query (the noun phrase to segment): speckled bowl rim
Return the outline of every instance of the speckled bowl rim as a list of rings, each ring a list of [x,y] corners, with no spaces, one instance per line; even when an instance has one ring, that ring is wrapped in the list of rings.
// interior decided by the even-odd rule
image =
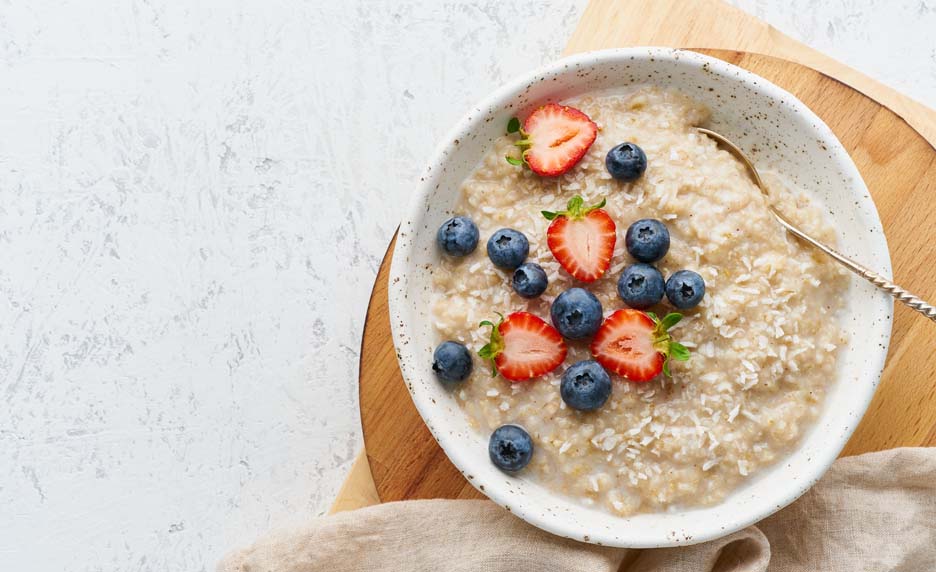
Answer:
[[[880,338],[878,355],[868,357],[868,371],[858,372],[860,410],[850,410],[854,421],[830,438],[829,445],[811,460],[809,474],[803,474],[797,484],[777,483],[776,495],[749,512],[741,512],[719,522],[707,522],[704,513],[725,503],[689,511],[700,516],[698,525],[683,526],[666,534],[648,535],[632,524],[630,518],[619,518],[620,528],[610,532],[583,526],[564,518],[558,511],[543,511],[541,506],[526,506],[500,480],[481,477],[485,471],[473,466],[464,450],[462,439],[445,430],[446,421],[436,401],[420,389],[420,370],[415,360],[422,359],[409,341],[406,330],[415,326],[405,322],[408,274],[415,259],[417,225],[426,212],[427,199],[434,192],[430,174],[443,168],[455,144],[478,127],[483,120],[483,110],[496,109],[534,84],[573,68],[581,69],[633,59],[672,62],[697,67],[707,67],[718,74],[734,76],[741,82],[791,107],[811,122],[820,140],[828,145],[838,165],[862,192],[853,197],[860,208],[870,208],[866,229],[876,235],[873,245],[881,273],[889,277],[892,271],[886,241],[878,214],[861,176],[847,152],[826,124],[795,96],[758,75],[718,59],[691,51],[670,48],[640,47],[587,52],[558,60],[503,86],[473,108],[442,140],[420,178],[399,231],[390,270],[389,307],[394,344],[404,379],[419,413],[450,460],[475,488],[492,500],[537,527],[560,536],[601,545],[634,548],[646,548],[690,545],[722,537],[759,521],[793,502],[818,481],[839,455],[870,403],[883,370],[889,344],[894,301],[882,294],[875,299],[877,318],[867,331],[867,335]],[[770,479],[784,460],[763,470],[757,479]],[[666,519],[671,513],[665,512],[639,516]],[[576,503],[555,493],[555,503]],[[807,440],[804,436],[797,447],[802,448]],[[842,383],[844,375],[840,374],[836,384]]]

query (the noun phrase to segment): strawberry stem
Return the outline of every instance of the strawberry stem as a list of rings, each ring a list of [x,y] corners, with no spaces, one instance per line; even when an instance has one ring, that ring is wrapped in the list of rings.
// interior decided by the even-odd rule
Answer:
[[[690,350],[683,345],[673,340],[668,330],[674,326],[683,318],[682,314],[676,313],[669,313],[661,319],[651,312],[645,313],[649,316],[656,326],[653,333],[653,345],[656,350],[664,356],[663,373],[668,377],[672,377],[670,371],[669,365],[671,360],[682,361],[688,361],[691,356]]]
[[[513,157],[509,155],[505,156],[506,161],[512,165],[517,166],[521,166],[525,168],[529,168],[526,157],[526,153],[532,145],[532,141],[528,137],[527,133],[523,131],[520,121],[517,117],[513,117],[508,122],[506,131],[508,135],[518,133],[522,138],[514,143],[517,147],[521,149],[521,154],[520,158]]]
[[[492,367],[492,377],[496,377],[498,373],[495,358],[503,351],[504,347],[503,339],[499,331],[499,327],[504,321],[504,317],[501,313],[494,312],[499,316],[499,320],[496,324],[488,320],[481,321],[478,327],[492,327],[489,343],[484,346],[477,352],[482,359],[491,361]]]
[[[557,212],[547,211],[541,211],[541,213],[546,219],[551,221],[560,216],[565,216],[573,220],[582,219],[590,213],[595,210],[603,208],[606,204],[606,199],[604,198],[597,204],[589,206],[585,206],[582,196],[576,195],[567,202],[566,210]]]

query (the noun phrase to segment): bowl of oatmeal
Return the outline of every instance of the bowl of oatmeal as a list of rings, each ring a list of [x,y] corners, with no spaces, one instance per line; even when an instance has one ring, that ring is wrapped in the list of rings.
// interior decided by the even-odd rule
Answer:
[[[556,535],[615,547],[663,547],[705,542],[752,524],[794,501],[819,479],[845,445],[877,387],[889,343],[892,301],[790,236],[770,216],[765,200],[739,162],[694,128],[706,126],[738,142],[764,172],[773,204],[808,231],[849,256],[890,274],[890,259],[878,214],[851,157],[824,123],[793,95],[742,68],[690,51],[655,48],[615,49],[565,58],[499,90],[473,109],[443,141],[421,178],[399,232],[390,275],[391,328],[403,375],[417,408],[450,460],[483,493],[521,518]],[[645,219],[667,230],[665,253],[641,269],[668,279],[688,271],[704,284],[704,293],[686,303],[677,288],[646,303],[621,292],[622,274],[629,273],[642,254],[632,247],[628,229]],[[574,110],[595,126],[569,170],[555,169],[554,157],[524,153],[525,119],[548,106]],[[646,376],[633,363],[617,364],[607,351],[607,331],[632,317],[654,328],[650,317],[680,313],[665,340],[677,340],[680,350],[662,354]],[[602,269],[592,275],[571,264],[554,240],[555,220],[542,211],[567,213],[569,219],[611,221]],[[576,364],[608,371],[599,400],[566,394],[563,377]],[[636,176],[615,171],[608,154],[625,142],[637,147],[645,160]],[[537,363],[503,349],[493,365],[491,329],[498,330],[499,313],[514,329],[496,343],[524,347]],[[520,457],[500,461],[488,446],[506,429],[514,437],[521,430]],[[439,225],[464,216],[473,231],[458,235],[462,242],[439,243]],[[601,329],[572,330],[559,314],[570,304],[576,319],[601,323]],[[520,261],[538,268],[533,285],[513,283],[514,269]],[[517,333],[548,338],[540,348]],[[449,380],[440,378],[439,363],[452,370]],[[588,206],[574,218],[574,200]],[[578,231],[566,231],[565,240],[576,240]]]

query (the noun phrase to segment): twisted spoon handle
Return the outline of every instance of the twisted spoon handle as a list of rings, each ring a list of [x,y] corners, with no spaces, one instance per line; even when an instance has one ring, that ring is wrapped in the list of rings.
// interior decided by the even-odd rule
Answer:
[[[912,309],[922,314],[936,323],[936,308],[904,289],[898,286],[879,274],[857,263],[801,231],[789,222],[774,208],[770,207],[771,211],[781,224],[791,233],[821,250],[849,269],[870,282],[879,289],[885,292]]]
[[[872,271],[865,269],[858,270],[854,270],[860,275],[864,277],[881,290],[890,294],[896,299],[912,309],[922,314],[932,320],[936,322],[936,307],[930,305],[918,297],[898,286],[888,281],[883,277]]]
[[[876,273],[855,262],[815,239],[802,231],[789,221],[774,207],[770,203],[770,196],[754,165],[741,149],[731,141],[719,133],[697,126],[697,131],[713,139],[725,147],[737,158],[742,162],[752,177],[756,185],[767,198],[770,211],[782,226],[793,235],[807,242],[825,253],[853,272],[869,281],[879,289],[885,292],[936,323],[936,308]]]

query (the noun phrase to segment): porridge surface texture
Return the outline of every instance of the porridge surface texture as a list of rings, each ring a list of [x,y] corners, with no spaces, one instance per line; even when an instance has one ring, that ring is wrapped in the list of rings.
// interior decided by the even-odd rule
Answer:
[[[737,160],[692,128],[707,121],[709,110],[678,93],[647,86],[628,94],[586,96],[563,102],[585,111],[600,127],[598,138],[581,162],[562,177],[547,179],[507,163],[504,155],[518,156],[511,136],[500,137],[462,186],[456,213],[470,216],[480,228],[482,245],[500,227],[520,229],[530,240],[530,260],[543,266],[550,282],[541,298],[526,301],[511,290],[510,273],[494,268],[481,247],[464,259],[445,258],[434,272],[433,316],[440,338],[462,341],[475,352],[485,343],[489,330],[477,324],[500,313],[527,310],[549,321],[549,305],[563,290],[579,285],[557,263],[545,244],[548,222],[539,211],[561,210],[571,197],[581,194],[589,205],[606,198],[606,210],[617,224],[617,242],[610,270],[599,280],[585,286],[600,299],[605,316],[625,306],[616,293],[616,282],[623,268],[634,262],[625,250],[623,236],[631,222],[648,217],[664,220],[671,234],[671,250],[656,265],[666,277],[683,268],[701,273],[707,285],[705,298],[673,330],[673,337],[692,350],[691,360],[672,364],[672,377],[636,384],[614,375],[611,399],[598,411],[583,414],[565,406],[558,391],[562,372],[575,362],[589,358],[588,341],[568,342],[570,352],[564,364],[547,376],[515,384],[492,374],[476,355],[474,373],[453,393],[472,424],[485,434],[504,423],[519,423],[531,433],[537,450],[525,473],[554,491],[621,515],[716,503],[758,471],[778,461],[795,447],[821,408],[826,388],[835,378],[836,352],[846,341],[836,318],[848,280],[841,269],[787,235],[772,218],[761,195]],[[765,179],[779,208],[816,237],[834,245],[835,234],[819,203],[767,172]],[[646,173],[635,183],[620,183],[609,176],[603,161],[610,148],[626,140],[642,147],[650,160]],[[650,310],[660,314],[674,310],[664,301]]]

